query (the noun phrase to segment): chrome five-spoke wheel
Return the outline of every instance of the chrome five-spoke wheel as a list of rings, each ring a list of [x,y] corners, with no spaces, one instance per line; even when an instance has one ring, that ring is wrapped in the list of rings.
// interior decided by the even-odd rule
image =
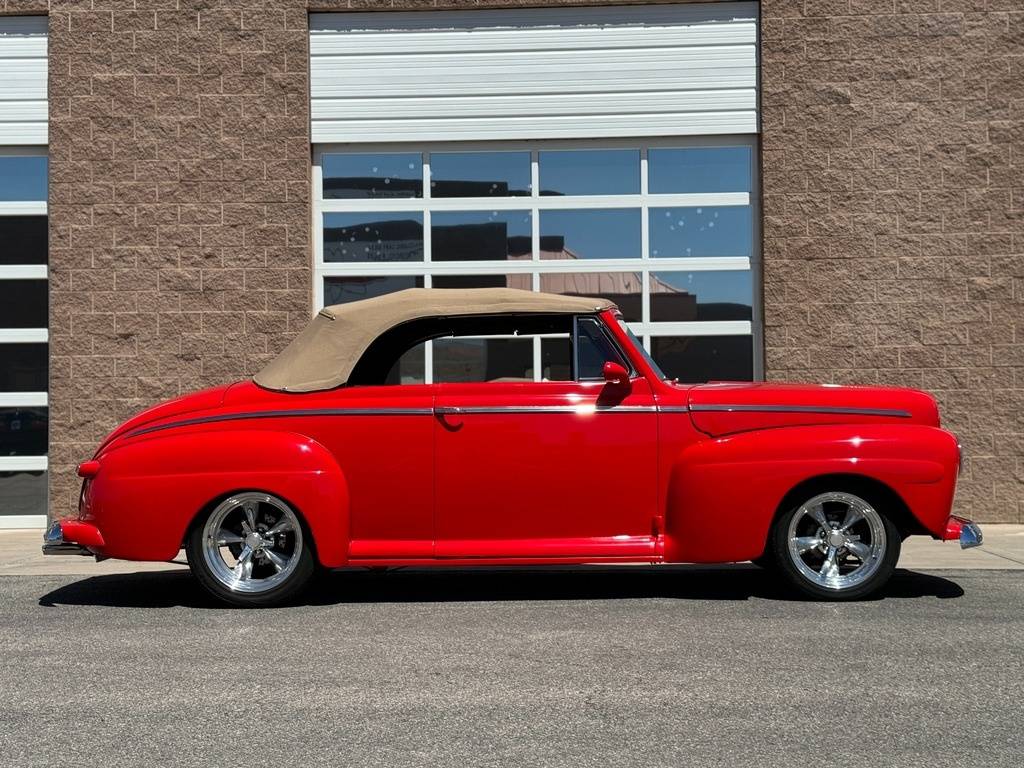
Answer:
[[[227,497],[212,510],[201,527],[197,526],[189,540],[188,554],[190,564],[202,583],[216,595],[233,603],[255,605],[277,602],[307,580],[312,568],[312,560],[304,539],[302,526],[295,511],[284,501],[270,494],[259,492],[244,492]]]
[[[774,536],[775,559],[792,581],[805,592],[814,596],[844,599],[864,596],[882,584],[891,574],[900,550],[901,537],[891,522],[868,500],[852,492],[836,490],[816,494],[786,513],[777,521]]]

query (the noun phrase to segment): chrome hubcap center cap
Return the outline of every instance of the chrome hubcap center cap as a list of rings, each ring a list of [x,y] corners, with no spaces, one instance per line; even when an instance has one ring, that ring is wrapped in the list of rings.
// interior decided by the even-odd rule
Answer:
[[[829,533],[826,540],[829,545],[830,546],[838,548],[842,546],[846,543],[846,538],[844,534],[838,530],[834,530]]]
[[[255,532],[251,532],[246,535],[244,541],[246,546],[254,550],[258,550],[262,548],[263,544],[263,540],[259,533]]]

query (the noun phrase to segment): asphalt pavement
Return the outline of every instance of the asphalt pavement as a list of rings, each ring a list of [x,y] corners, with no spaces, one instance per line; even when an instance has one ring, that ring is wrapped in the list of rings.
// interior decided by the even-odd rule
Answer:
[[[184,571],[78,576],[2,576],[0,586],[0,764],[7,766],[247,765],[424,766],[736,766],[741,765],[1020,766],[1024,740],[1024,571],[898,571],[881,598],[854,604],[812,603],[794,599],[757,568],[742,565],[721,568],[677,567],[341,572],[323,576],[299,606],[264,611],[224,609],[214,605]]]

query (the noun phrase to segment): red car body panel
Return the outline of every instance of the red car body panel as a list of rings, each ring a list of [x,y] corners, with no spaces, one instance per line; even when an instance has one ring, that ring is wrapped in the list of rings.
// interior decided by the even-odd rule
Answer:
[[[232,493],[253,489],[277,495],[299,511],[310,532],[319,561],[325,566],[364,565],[626,562],[729,562],[760,556],[770,525],[787,494],[806,481],[828,475],[856,476],[884,485],[906,505],[918,531],[945,538],[960,459],[955,436],[939,428],[936,402],[927,394],[906,389],[739,383],[683,386],[661,381],[609,311],[600,315],[636,370],[627,388],[599,382],[488,383],[352,387],[298,394],[265,390],[248,381],[208,390],[153,407],[118,427],[99,447],[86,473],[77,526],[65,526],[65,538],[104,556],[138,560],[173,559],[197,515]]]

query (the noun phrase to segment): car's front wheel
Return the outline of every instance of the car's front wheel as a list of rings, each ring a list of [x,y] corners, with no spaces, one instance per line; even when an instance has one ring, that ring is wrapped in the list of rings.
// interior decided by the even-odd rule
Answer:
[[[308,582],[314,571],[314,560],[309,541],[298,515],[286,502],[270,494],[259,492],[241,492],[224,499],[193,526],[186,543],[187,560],[195,577],[214,596],[235,606],[266,607],[282,603],[294,597]]]
[[[771,534],[771,559],[782,575],[800,591],[812,597],[829,600],[851,600],[865,597],[882,587],[893,573],[900,553],[902,538],[896,526],[865,497],[846,490],[835,490],[815,494],[782,513],[775,522]]]

